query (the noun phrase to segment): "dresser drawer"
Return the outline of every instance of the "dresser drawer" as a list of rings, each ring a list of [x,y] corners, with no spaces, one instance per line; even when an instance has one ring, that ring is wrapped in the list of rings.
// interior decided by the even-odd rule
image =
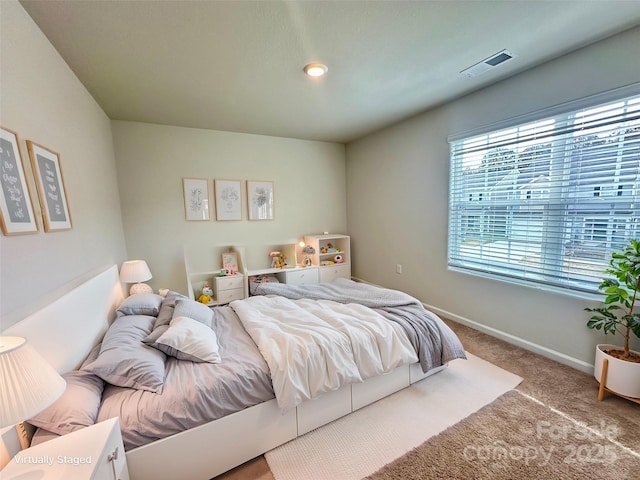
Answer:
[[[244,283],[244,275],[234,275],[232,276],[220,277],[216,278],[217,289],[220,291],[233,289],[242,288]]]
[[[235,289],[223,290],[219,291],[216,299],[218,304],[223,305],[221,304],[226,304],[232,301],[242,299],[244,298],[244,288]]]
[[[319,282],[319,277],[318,268],[312,267],[308,267],[301,270],[286,272],[286,283],[296,285],[311,284],[315,284]]]
[[[338,278],[351,278],[351,270],[349,264],[342,264],[340,265],[323,266],[319,267],[320,271],[320,283],[326,283],[330,282]]]

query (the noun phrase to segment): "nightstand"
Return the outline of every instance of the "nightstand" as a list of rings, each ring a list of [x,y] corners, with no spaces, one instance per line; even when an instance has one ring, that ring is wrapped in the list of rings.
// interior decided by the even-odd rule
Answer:
[[[88,427],[84,428],[19,452],[5,468],[0,471],[1,480],[18,479],[22,480],[37,479],[111,480],[129,480],[129,477],[118,418],[113,418]]]
[[[234,300],[242,299],[245,297],[244,282],[245,282],[244,275],[240,274],[234,274],[236,275],[221,276],[215,277],[213,288],[214,293],[214,297],[218,305],[222,305],[227,304]]]

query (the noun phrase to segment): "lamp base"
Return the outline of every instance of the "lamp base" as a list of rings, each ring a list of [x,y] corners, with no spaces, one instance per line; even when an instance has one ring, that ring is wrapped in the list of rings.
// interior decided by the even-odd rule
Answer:
[[[153,293],[153,289],[148,285],[144,283],[136,283],[130,287],[129,295],[141,294],[146,293]]]

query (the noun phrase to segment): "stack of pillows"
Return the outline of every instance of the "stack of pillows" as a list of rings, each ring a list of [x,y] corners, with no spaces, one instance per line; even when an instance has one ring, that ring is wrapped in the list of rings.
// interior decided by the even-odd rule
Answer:
[[[164,383],[166,355],[183,361],[221,363],[217,336],[212,328],[214,313],[209,307],[174,292],[170,292],[164,297],[150,293],[133,295],[127,298],[117,310],[117,317],[105,334],[101,344],[97,346],[80,368],[63,375],[67,383],[67,389],[56,402],[28,422],[45,430],[44,437],[50,432],[59,435],[65,434],[95,423],[97,417],[105,382],[122,387],[133,388],[160,394]]]

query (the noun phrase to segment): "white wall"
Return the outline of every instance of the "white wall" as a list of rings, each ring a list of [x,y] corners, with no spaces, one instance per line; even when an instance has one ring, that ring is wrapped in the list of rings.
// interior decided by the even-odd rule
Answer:
[[[604,339],[585,327],[588,316],[582,309],[591,303],[582,298],[548,292],[454,272],[447,270],[447,235],[449,154],[447,136],[607,90],[638,82],[640,69],[640,56],[636,54],[640,43],[640,28],[636,28],[545,64],[347,145],[347,211],[354,255],[354,275],[372,282],[408,291],[424,302],[459,320],[477,322],[479,328],[534,343],[550,355],[559,351],[560,360],[586,369],[593,361],[595,342]],[[396,263],[403,264],[403,274],[396,274]]]
[[[0,4],[0,43],[1,53],[0,125],[19,133],[22,155],[40,230],[37,234],[5,237],[0,235],[0,330],[50,302],[61,293],[112,264],[121,262],[125,257],[125,246],[110,125],[110,121],[18,2],[2,0]],[[26,138],[59,152],[73,226],[71,230],[44,234],[41,212],[25,143]]]
[[[202,248],[203,259],[210,257],[212,246],[276,244],[290,241],[294,242],[305,234],[327,231],[344,233],[346,225],[345,146],[341,144],[129,122],[113,121],[112,126],[127,248],[130,258],[144,258],[148,263],[154,277],[149,284],[155,288],[167,288],[186,293],[186,279],[183,256],[183,245],[189,245],[191,250]],[[182,177],[207,178],[213,199],[213,178],[242,180],[243,221],[215,221],[215,205],[212,204],[212,220],[207,222],[185,221]],[[274,221],[247,221],[245,180],[274,181],[275,217]]]

